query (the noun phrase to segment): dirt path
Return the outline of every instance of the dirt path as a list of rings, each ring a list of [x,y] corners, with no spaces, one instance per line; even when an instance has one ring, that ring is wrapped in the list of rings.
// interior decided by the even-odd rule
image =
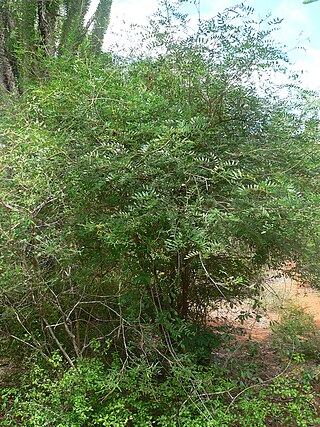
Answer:
[[[256,313],[253,309],[250,302],[244,302],[231,309],[231,308],[223,304],[212,312],[208,323],[212,325],[230,324],[241,330],[240,335],[246,336],[256,340],[261,340],[267,337],[270,332],[270,322],[275,321],[279,318],[282,310],[289,305],[295,305],[301,307],[314,318],[316,324],[320,329],[320,292],[289,278],[285,276],[281,276],[271,273],[265,280],[264,291],[262,298],[262,306]],[[247,319],[243,323],[237,318],[245,312],[251,313],[252,317]],[[257,313],[259,320],[255,319]]]
[[[307,286],[285,277],[280,277],[282,278],[275,279],[270,283],[270,287],[277,296],[278,300],[283,304],[291,302],[303,308],[310,314],[314,317],[316,323],[320,325],[320,292]]]

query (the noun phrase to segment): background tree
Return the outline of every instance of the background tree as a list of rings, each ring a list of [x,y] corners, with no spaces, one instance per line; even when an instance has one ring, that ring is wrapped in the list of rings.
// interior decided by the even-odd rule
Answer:
[[[43,77],[46,71],[43,67],[42,59],[50,57],[55,58],[64,54],[76,53],[86,39],[87,47],[91,45],[94,52],[100,52],[106,30],[108,26],[112,0],[100,0],[96,10],[86,23],[85,18],[90,6],[90,0],[79,1],[75,0],[33,0],[5,1],[1,0],[0,5],[0,79],[2,87],[11,92],[17,90],[22,91],[29,80]]]

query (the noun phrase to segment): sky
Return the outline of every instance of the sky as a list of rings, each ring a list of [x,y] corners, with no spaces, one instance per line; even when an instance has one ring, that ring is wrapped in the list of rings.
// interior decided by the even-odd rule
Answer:
[[[305,5],[302,0],[245,0],[245,4],[253,7],[257,16],[262,18],[270,12],[274,18],[284,18],[279,30],[275,34],[275,39],[286,46],[285,50],[289,52],[289,57],[293,64],[294,71],[304,71],[301,77],[303,86],[311,89],[320,90],[320,1]],[[104,49],[108,50],[116,44],[120,46],[133,44],[135,40],[130,40],[130,33],[134,39],[134,34],[130,28],[131,23],[142,25],[148,23],[148,16],[157,10],[158,0],[113,0],[111,12],[111,19],[109,28],[105,38]],[[238,4],[240,0],[201,0],[201,15],[203,19],[212,17],[225,8]],[[195,7],[191,5],[187,8],[191,19],[196,19],[197,13]],[[99,0],[92,0],[92,11],[96,5]],[[297,49],[298,45],[304,49]]]

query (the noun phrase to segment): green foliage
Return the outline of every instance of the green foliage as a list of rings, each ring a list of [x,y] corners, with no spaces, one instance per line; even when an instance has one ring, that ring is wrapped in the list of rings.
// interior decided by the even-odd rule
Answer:
[[[272,339],[273,343],[280,353],[287,355],[302,355],[308,358],[317,359],[319,358],[320,346],[320,334],[313,317],[304,310],[303,308],[292,305],[284,308],[279,320],[272,323],[272,330],[273,334]]]
[[[222,369],[214,354],[226,338],[203,327],[208,313],[217,300],[232,301],[259,295],[259,274],[268,266],[277,266],[281,261],[299,256],[304,268],[315,278],[314,258],[319,249],[319,197],[317,193],[319,174],[319,110],[313,94],[299,89],[294,82],[281,88],[264,76],[285,72],[287,59],[273,40],[273,23],[254,22],[251,9],[244,6],[229,9],[215,19],[200,22],[197,33],[182,37],[176,30],[179,20],[187,20],[167,3],[168,15],[153,22],[153,36],[145,39],[152,53],[125,59],[107,54],[95,57],[81,45],[81,55],[42,55],[41,66],[45,72],[36,85],[29,81],[18,103],[1,107],[5,113],[0,125],[1,148],[0,225],[0,326],[3,334],[40,354],[46,362],[37,364],[18,390],[4,390],[5,425],[118,426],[235,426],[264,425],[271,420],[279,425],[307,425],[311,423],[314,398],[309,388],[304,390],[289,377],[281,385],[287,406],[283,409],[277,400],[280,381],[260,387],[259,375],[248,368],[238,378]],[[78,46],[76,42],[89,2],[84,2],[80,12],[76,2],[70,1],[64,3],[60,33],[62,46]],[[98,8],[92,34],[101,42],[102,10]]]
[[[149,364],[144,358],[135,360],[129,365],[124,365],[114,354],[112,363],[108,367],[97,358],[86,359],[79,363],[77,372],[64,368],[59,357],[55,356],[50,362],[52,369],[36,364],[28,377],[23,379],[19,390],[11,389],[3,390],[1,394],[2,408],[8,408],[1,425],[42,427],[51,425],[64,427],[101,426],[152,426],[167,427],[183,425],[187,427],[210,427],[214,426],[241,427],[276,425],[304,427],[319,422],[314,405],[315,401],[310,379],[302,381],[293,375],[281,376],[270,383],[251,384],[247,389],[241,388],[236,380],[231,379],[232,373],[224,371],[220,368],[201,368],[184,358],[179,358],[179,364],[175,363],[165,369],[157,364]],[[238,369],[243,370],[239,364]]]
[[[264,388],[257,393],[248,392],[246,396],[242,398],[237,407],[242,413],[239,426],[248,427],[252,425],[262,427],[270,425],[296,426],[305,427],[309,425],[315,425],[319,420],[314,409],[314,404],[315,398],[310,384],[306,385],[301,384],[296,378],[287,376],[281,376],[270,385]]]
[[[318,240],[312,221],[320,209],[315,190],[318,177],[318,109],[309,104],[310,94],[290,86],[289,98],[279,98],[271,83],[258,85],[256,77],[268,71],[282,72],[285,57],[271,40],[272,29],[263,30],[252,24],[251,9],[242,7],[201,24],[200,33],[185,39],[168,41],[168,51],[155,57],[142,57],[132,61],[122,60],[106,55],[92,61],[82,56],[45,61],[50,76],[39,86],[31,87],[16,107],[6,113],[2,126],[3,142],[1,162],[1,259],[0,274],[3,329],[12,335],[12,330],[28,345],[49,355],[54,348],[63,349],[68,361],[86,354],[90,340],[110,335],[119,337],[117,346],[126,348],[126,341],[139,341],[146,325],[156,324],[155,335],[163,336],[165,329],[174,335],[172,320],[178,316],[203,321],[214,300],[252,297],[260,291],[254,280],[264,265],[274,265],[298,253],[306,253],[306,243],[313,239],[312,257]],[[161,27],[155,37],[161,41]]]
[[[226,336],[222,336],[222,334],[208,327],[206,328],[199,328],[196,324],[190,323],[192,324],[187,324],[181,334],[180,339],[182,349],[191,357],[193,356],[195,361],[199,364],[209,364],[212,360],[212,355],[214,351],[222,345],[223,341],[227,339],[227,333]]]

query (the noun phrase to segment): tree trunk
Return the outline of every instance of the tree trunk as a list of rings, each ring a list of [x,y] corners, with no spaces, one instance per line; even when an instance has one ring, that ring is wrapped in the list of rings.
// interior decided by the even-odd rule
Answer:
[[[179,256],[179,261],[180,265],[179,269],[181,289],[181,294],[180,313],[182,318],[186,319],[188,315],[189,309],[189,293],[191,281],[191,270],[189,262],[190,261],[185,259],[186,251],[182,251]]]
[[[0,9],[0,63],[1,81],[2,85],[7,91],[12,92],[16,91],[16,77],[14,72],[14,68],[12,63],[12,59],[7,47],[7,34],[8,30],[7,28],[6,15],[3,6]]]
[[[54,33],[55,35],[58,14],[59,12],[60,4],[59,0],[52,0],[50,3],[46,0],[38,0],[38,23],[40,35],[40,41],[44,49],[44,56],[53,56],[56,50]]]

